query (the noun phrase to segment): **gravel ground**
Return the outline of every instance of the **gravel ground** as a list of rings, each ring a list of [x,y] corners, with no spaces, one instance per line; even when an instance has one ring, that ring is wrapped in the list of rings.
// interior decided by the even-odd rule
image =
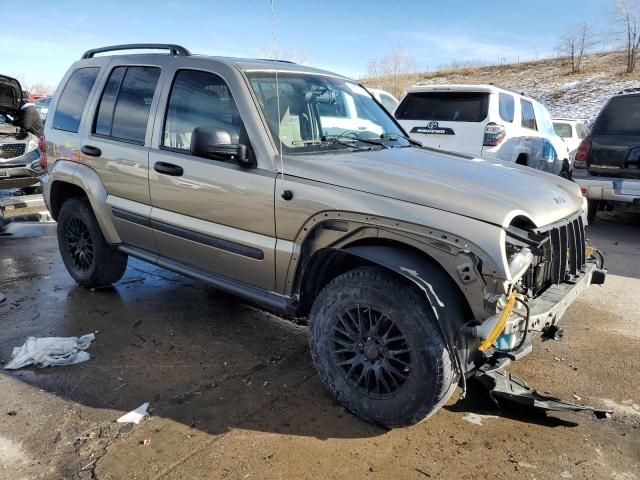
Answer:
[[[362,422],[334,403],[322,388],[309,358],[306,328],[243,305],[234,298],[187,279],[133,260],[124,278],[110,290],[91,291],[77,287],[64,270],[57,249],[54,224],[10,224],[0,242],[0,289],[8,298],[0,304],[0,360],[8,361],[13,347],[22,344],[27,336],[73,336],[97,331],[90,362],[70,367],[0,372],[0,479],[98,478],[103,479],[285,478],[520,479],[640,479],[640,287],[640,220],[605,213],[589,231],[590,238],[605,251],[610,274],[604,287],[591,287],[566,313],[564,341],[536,342],[532,355],[509,367],[538,389],[553,392],[564,399],[614,409],[614,417],[597,421],[589,413],[535,414],[496,411],[475,395],[461,402],[457,391],[447,406],[427,421],[413,427],[388,431]],[[117,424],[115,418],[147,401],[151,402],[151,416],[136,426]]]

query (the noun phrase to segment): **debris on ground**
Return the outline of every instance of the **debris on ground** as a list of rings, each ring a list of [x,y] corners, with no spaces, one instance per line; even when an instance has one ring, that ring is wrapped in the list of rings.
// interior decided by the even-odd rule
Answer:
[[[0,303],[4,302],[6,299],[6,295],[1,292],[0,293]]]
[[[91,358],[87,350],[95,339],[95,335],[92,333],[78,337],[48,337],[42,338],[28,337],[24,345],[13,349],[11,360],[4,368],[9,370],[18,369],[31,365],[42,367],[72,365],[87,361]]]
[[[117,419],[117,423],[128,423],[139,424],[144,417],[148,415],[147,411],[149,406],[149,402],[145,402],[134,410],[124,415]]]

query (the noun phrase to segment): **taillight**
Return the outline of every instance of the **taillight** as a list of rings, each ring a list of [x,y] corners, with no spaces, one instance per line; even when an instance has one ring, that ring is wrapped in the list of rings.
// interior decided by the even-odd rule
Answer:
[[[38,142],[38,147],[40,151],[40,154],[39,163],[43,170],[46,172],[48,171],[47,158],[46,145],[46,141],[45,136],[40,136]]]
[[[499,145],[506,137],[506,131],[504,126],[493,123],[488,123],[485,128],[483,146],[490,146],[494,147]]]
[[[576,152],[574,162],[574,168],[586,168],[589,157],[592,144],[592,140],[591,137],[587,137],[582,140]]]

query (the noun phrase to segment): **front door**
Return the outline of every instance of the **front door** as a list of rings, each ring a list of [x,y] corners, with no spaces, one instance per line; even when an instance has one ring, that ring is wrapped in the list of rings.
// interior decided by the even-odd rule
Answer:
[[[152,206],[151,221],[160,254],[202,270],[235,279],[257,287],[273,290],[275,286],[275,250],[274,199],[275,174],[271,169],[261,168],[261,161],[257,158],[258,168],[246,169],[230,161],[202,158],[189,153],[192,129],[203,126],[220,128],[229,133],[233,143],[243,143],[249,147],[250,155],[254,155],[242,120],[227,82],[218,74],[204,70],[181,69],[176,71],[171,87],[161,106],[156,128],[161,129],[158,145],[151,149],[149,161],[149,181]]]

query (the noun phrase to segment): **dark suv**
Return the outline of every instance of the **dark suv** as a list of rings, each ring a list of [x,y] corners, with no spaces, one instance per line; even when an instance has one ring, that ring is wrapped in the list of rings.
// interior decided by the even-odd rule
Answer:
[[[609,100],[595,121],[590,135],[583,140],[577,151],[574,164],[575,168],[586,168],[587,177],[575,179],[581,186],[589,199],[589,218],[592,222],[602,201],[622,202],[640,205],[640,87],[622,92]]]

